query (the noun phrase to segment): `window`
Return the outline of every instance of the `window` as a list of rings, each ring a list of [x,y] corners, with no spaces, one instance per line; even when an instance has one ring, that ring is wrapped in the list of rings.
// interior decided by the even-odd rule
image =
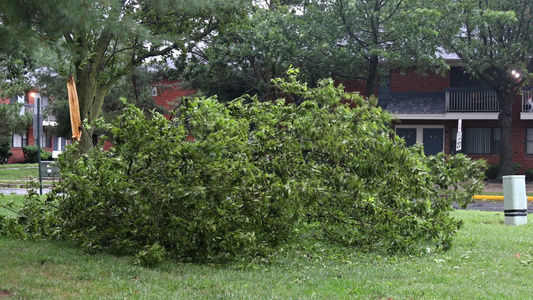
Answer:
[[[64,151],[67,144],[70,144],[69,139],[67,139],[60,137],[54,137],[53,140],[53,151]]]
[[[462,152],[469,154],[497,154],[500,152],[501,144],[501,132],[500,128],[463,128],[462,147]],[[452,128],[451,133],[451,142],[450,144],[452,152],[455,152],[456,140],[457,132],[457,128]]]
[[[41,145],[39,145],[43,148],[50,148],[52,147],[51,138],[47,132],[45,131],[43,131],[43,134],[41,138]]]
[[[527,128],[526,131],[526,153],[529,154],[533,154],[533,128]]]
[[[22,133],[24,134],[13,134],[12,145],[12,147],[17,148],[19,148],[27,145],[28,141],[27,140],[27,133]]]
[[[486,86],[482,81],[473,77],[468,73],[466,71],[463,67],[451,67],[450,70],[450,83],[451,87],[482,87]]]
[[[157,87],[153,86],[155,87],[152,87],[152,91],[151,95],[153,96],[157,96],[158,95],[157,92]]]

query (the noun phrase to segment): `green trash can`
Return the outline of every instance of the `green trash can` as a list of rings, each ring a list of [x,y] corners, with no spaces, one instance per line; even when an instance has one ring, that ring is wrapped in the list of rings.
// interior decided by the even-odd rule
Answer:
[[[60,177],[59,168],[57,165],[55,165],[53,161],[41,161],[40,167],[41,171],[41,175],[43,178],[48,177],[54,178],[59,177]]]

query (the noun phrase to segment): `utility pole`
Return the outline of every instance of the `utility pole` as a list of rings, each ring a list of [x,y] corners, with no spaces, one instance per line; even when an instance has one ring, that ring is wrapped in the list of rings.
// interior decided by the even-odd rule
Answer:
[[[36,101],[36,107],[37,111],[36,112],[36,116],[37,120],[36,125],[38,128],[36,129],[37,135],[37,146],[38,154],[37,152],[38,158],[39,180],[40,186],[40,195],[42,195],[42,181],[41,160],[41,141],[42,123],[40,119],[41,115],[41,106],[40,108],[41,98],[37,96]]]

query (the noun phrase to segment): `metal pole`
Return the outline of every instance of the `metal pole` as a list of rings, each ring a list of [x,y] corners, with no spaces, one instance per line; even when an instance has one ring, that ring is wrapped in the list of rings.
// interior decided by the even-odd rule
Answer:
[[[42,181],[41,162],[41,145],[40,139],[41,141],[41,135],[40,135],[42,128],[37,128],[37,138],[38,158],[39,177],[40,189],[40,195],[42,195]],[[37,100],[37,126],[41,126],[40,117],[40,97],[39,97],[35,100]]]

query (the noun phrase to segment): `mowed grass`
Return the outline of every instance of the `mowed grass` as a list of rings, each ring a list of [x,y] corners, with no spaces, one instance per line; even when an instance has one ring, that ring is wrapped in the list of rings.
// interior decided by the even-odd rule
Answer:
[[[16,215],[15,211],[16,211],[23,205],[24,201],[24,196],[22,195],[18,195],[12,194],[4,195],[0,194],[0,215],[3,215],[8,217],[12,217]]]
[[[39,174],[39,170],[37,166],[33,167],[29,167],[23,166],[25,167],[13,168],[0,168],[0,179],[11,180],[27,180],[31,178],[38,178]]]
[[[176,262],[167,262],[155,268],[144,268],[133,264],[131,259],[126,257],[119,258],[103,254],[89,255],[67,242],[33,241],[20,241],[0,236],[0,292],[15,298],[40,299],[294,299],[529,299],[533,293],[533,238],[531,234],[533,225],[507,226],[503,224],[504,218],[503,213],[459,210],[453,213],[454,217],[465,221],[464,227],[459,231],[452,249],[448,252],[407,257],[389,257],[372,254],[361,254],[349,249],[336,249],[330,246],[303,238],[262,260],[242,261],[225,264],[195,264]]]
[[[25,187],[26,183],[39,180],[39,171],[38,164],[8,164],[0,165],[0,183],[5,184],[14,184],[20,187]],[[48,177],[48,173],[42,175],[42,180],[47,183],[54,182],[60,179],[56,177]]]

